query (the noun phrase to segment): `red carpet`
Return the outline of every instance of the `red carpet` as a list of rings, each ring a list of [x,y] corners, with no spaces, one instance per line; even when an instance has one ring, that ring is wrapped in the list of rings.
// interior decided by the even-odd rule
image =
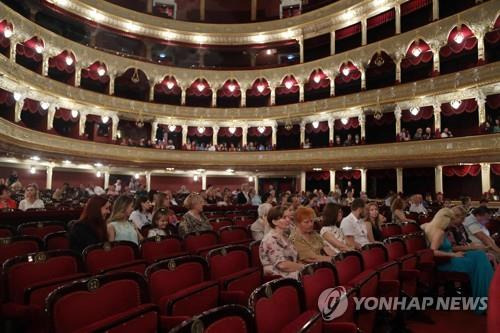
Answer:
[[[472,332],[479,333],[486,332],[486,315],[480,316],[468,311],[436,311],[427,311],[426,314],[436,323],[432,324],[408,320],[407,323],[407,328],[413,333],[450,333],[465,332],[463,333]]]

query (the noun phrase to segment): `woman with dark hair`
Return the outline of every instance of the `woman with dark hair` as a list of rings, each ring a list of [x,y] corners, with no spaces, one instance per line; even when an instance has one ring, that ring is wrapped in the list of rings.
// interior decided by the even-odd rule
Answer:
[[[327,203],[324,208],[322,214],[322,218],[321,223],[322,227],[320,231],[320,234],[326,242],[331,249],[336,252],[345,251],[351,250],[346,244],[343,234],[339,227],[344,214],[340,205],[333,203]]]
[[[146,195],[141,195],[136,198],[134,204],[134,211],[130,215],[130,219],[135,225],[139,230],[146,225],[151,224],[152,216],[149,211],[151,208],[151,202]]]
[[[70,248],[80,254],[87,246],[98,243],[103,242],[107,240],[106,219],[110,212],[111,203],[105,198],[101,196],[93,196],[88,200],[79,220],[75,223],[69,233]]]

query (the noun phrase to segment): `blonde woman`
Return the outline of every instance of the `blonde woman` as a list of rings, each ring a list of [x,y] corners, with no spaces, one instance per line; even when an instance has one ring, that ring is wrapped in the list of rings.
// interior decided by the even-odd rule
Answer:
[[[407,204],[405,200],[401,198],[397,197],[399,198],[394,199],[391,205],[392,218],[392,222],[394,223],[401,224],[407,222],[416,222],[415,220],[407,218],[404,212],[405,207],[406,208]]]
[[[445,231],[449,226],[458,225],[463,222],[466,214],[465,210],[462,206],[457,206],[452,208],[443,208],[437,212],[432,221],[421,226],[425,233],[426,237],[430,244],[430,248],[434,251],[434,255],[444,257],[449,257],[450,260],[438,266],[438,270],[443,271],[460,272],[468,274],[471,283],[473,297],[487,297],[490,284],[493,274],[493,270],[485,253],[481,251],[454,252],[451,244],[447,237]]]
[[[184,206],[188,209],[188,213],[184,214],[183,219],[179,225],[179,235],[182,237],[191,232],[201,231],[212,230],[212,227],[203,213],[203,206],[205,202],[202,196],[195,193],[190,193],[186,198],[184,202]]]
[[[46,207],[44,207],[44,203],[43,201],[39,199],[39,192],[38,187],[35,183],[28,185],[25,190],[25,197],[19,204],[19,209],[23,211],[25,211],[29,209],[42,209]]]
[[[108,219],[107,232],[109,241],[122,241],[120,240],[130,241],[138,244],[143,238],[136,226],[129,219],[131,212],[132,214],[134,201],[132,197],[124,195],[117,198],[114,202],[110,218]]]
[[[269,212],[272,207],[272,205],[268,203],[264,203],[258,206],[258,219],[251,225],[250,229],[254,240],[262,240],[265,235],[269,230],[270,228],[267,222],[267,216]]]

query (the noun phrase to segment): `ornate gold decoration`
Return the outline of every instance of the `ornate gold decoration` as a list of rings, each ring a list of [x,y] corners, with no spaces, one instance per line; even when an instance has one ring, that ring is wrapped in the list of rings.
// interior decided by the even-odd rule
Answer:
[[[273,294],[273,292],[272,288],[270,284],[267,284],[264,290],[264,292],[267,298],[271,298]]]
[[[34,257],[34,261],[35,263],[42,262],[46,261],[47,258],[45,253],[43,252],[40,252],[36,253]]]
[[[176,262],[174,260],[170,260],[167,265],[167,266],[170,271],[174,271],[176,268]]]
[[[220,253],[222,256],[226,256],[227,255],[227,251],[226,248],[221,248]]]
[[[0,238],[0,244],[2,245],[6,245],[10,244],[12,240],[11,239],[10,237],[6,237],[4,238]]]
[[[110,251],[111,249],[112,248],[110,243],[109,242],[105,242],[103,245],[103,250],[106,251]]]
[[[98,279],[94,278],[93,278],[89,280],[88,279],[87,285],[87,289],[90,293],[91,292],[99,288],[100,286],[100,281]]]
[[[375,58],[374,62],[376,66],[381,67],[385,62],[382,56],[380,54]]]
[[[155,242],[161,242],[162,239],[160,235],[156,235],[155,238]]]
[[[40,229],[43,228],[43,226],[44,226],[42,222],[38,222],[36,226],[38,226],[36,227]]]
[[[140,82],[140,78],[139,75],[138,70],[136,67],[134,70],[133,76],[132,74],[131,81],[136,84]]]
[[[203,333],[204,331],[204,326],[202,321],[198,318],[194,320],[191,325],[191,333]]]

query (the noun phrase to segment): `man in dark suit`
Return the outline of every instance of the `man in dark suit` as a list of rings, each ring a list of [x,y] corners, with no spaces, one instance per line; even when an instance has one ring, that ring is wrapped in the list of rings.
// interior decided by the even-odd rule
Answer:
[[[242,205],[249,204],[250,204],[250,200],[251,200],[248,193],[248,184],[244,183],[246,184],[242,184],[241,189],[238,194],[237,197],[237,203]]]

